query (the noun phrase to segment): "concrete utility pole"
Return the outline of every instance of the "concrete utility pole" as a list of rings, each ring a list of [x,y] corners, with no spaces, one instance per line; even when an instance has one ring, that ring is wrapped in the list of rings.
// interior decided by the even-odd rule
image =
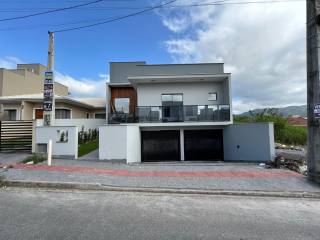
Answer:
[[[307,0],[307,101],[308,123],[308,175],[310,179],[320,182],[320,125],[319,112],[317,113],[320,102],[320,77],[319,73],[320,65],[319,66],[320,55],[320,0]]]
[[[44,125],[50,126],[54,126],[55,116],[55,106],[54,85],[54,72],[53,74],[54,68],[54,33],[52,32],[48,32],[49,36],[48,58],[47,66],[48,72],[47,70],[44,85]]]

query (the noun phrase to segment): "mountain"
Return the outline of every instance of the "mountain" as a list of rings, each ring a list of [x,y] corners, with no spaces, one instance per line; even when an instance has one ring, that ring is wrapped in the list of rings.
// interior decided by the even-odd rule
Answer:
[[[304,105],[300,106],[289,106],[281,108],[272,108],[272,109],[285,117],[287,117],[293,115],[299,115],[303,117],[307,117],[307,105]],[[265,109],[255,109],[250,111],[252,112],[254,114],[260,113]],[[250,112],[249,111],[241,114],[238,115],[240,116],[250,116]]]

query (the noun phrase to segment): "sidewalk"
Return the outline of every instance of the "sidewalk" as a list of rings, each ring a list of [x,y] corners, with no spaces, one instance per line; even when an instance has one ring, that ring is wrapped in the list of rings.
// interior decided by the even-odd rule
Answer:
[[[255,164],[225,163],[168,163],[146,164],[129,165],[121,163],[114,163],[90,160],[86,161],[82,160],[54,160],[54,165],[50,167],[45,163],[34,165],[17,164],[14,168],[6,170],[3,174],[7,181],[40,182],[63,184],[63,183],[84,184],[122,188],[141,188],[164,189],[171,189],[223,191],[254,191],[277,192],[295,192],[320,193],[320,185],[309,181],[304,176],[286,169],[266,169]]]

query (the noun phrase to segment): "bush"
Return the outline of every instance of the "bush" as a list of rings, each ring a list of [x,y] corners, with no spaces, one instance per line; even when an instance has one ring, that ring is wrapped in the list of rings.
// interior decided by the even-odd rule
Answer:
[[[22,163],[33,162],[35,164],[42,162],[48,159],[46,157],[44,154],[34,154],[30,156],[25,158],[26,159],[22,160]]]

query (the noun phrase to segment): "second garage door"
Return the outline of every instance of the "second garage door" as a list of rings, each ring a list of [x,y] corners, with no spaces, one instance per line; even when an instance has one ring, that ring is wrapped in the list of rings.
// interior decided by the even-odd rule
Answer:
[[[169,131],[165,130],[165,131],[141,131],[142,145],[141,153],[143,162],[162,161],[180,161],[180,131],[170,130]]]
[[[201,160],[199,161],[216,160],[223,160],[223,131],[219,129],[213,130],[184,130],[184,140],[185,160],[190,160],[194,161]]]

